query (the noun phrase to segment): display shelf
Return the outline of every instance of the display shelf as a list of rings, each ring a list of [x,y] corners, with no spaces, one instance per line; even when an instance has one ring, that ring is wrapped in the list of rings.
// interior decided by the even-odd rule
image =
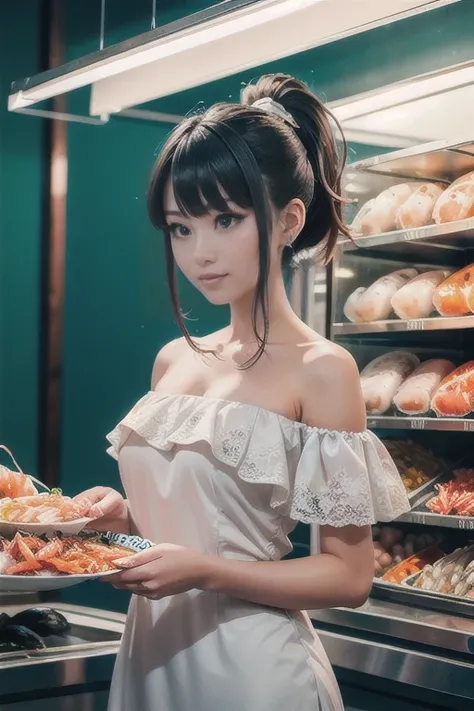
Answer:
[[[363,254],[364,249],[384,248],[396,246],[406,249],[413,243],[419,243],[423,245],[439,247],[450,250],[463,250],[474,247],[474,217],[440,225],[429,225],[414,229],[400,230],[374,235],[357,237],[352,240],[348,238],[341,239],[339,243],[345,251],[358,251]]]
[[[392,416],[393,415],[373,416],[369,415],[367,419],[367,428],[372,429],[414,430],[457,432],[474,432],[474,419],[466,418],[449,418]]]
[[[471,329],[474,328],[474,315],[459,317],[437,317],[408,320],[402,320],[394,319],[363,323],[357,323],[341,322],[333,324],[333,335],[356,335],[380,333],[421,331],[433,331]]]
[[[428,511],[411,511],[398,518],[397,521],[401,522],[438,527],[462,530],[474,530],[474,517],[443,515],[432,513]]]

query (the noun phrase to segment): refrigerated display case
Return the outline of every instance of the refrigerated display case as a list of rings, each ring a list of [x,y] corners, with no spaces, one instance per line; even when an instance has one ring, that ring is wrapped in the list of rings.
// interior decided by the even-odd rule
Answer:
[[[405,565],[400,582],[390,582],[389,569],[394,569],[395,556],[375,580],[368,603],[356,610],[338,609],[310,613],[344,687],[364,689],[379,699],[398,698],[401,710],[409,699],[428,708],[463,708],[474,699],[474,561],[474,549],[468,548],[474,540],[474,484],[463,486],[463,475],[469,483],[474,463],[472,449],[474,426],[474,379],[455,380],[454,385],[439,385],[440,378],[431,386],[433,398],[425,408],[418,403],[416,414],[399,411],[393,402],[377,405],[368,397],[368,426],[398,452],[423,449],[440,467],[419,479],[419,486],[407,483],[412,510],[392,525],[400,540],[422,540],[428,532],[439,548],[433,559],[424,559],[419,550],[409,551],[422,556],[407,559],[418,566]],[[436,311],[433,301],[429,310],[419,301],[408,319],[396,316],[386,291],[375,290],[373,315],[383,313],[383,318],[371,318],[368,309],[351,309],[363,291],[379,279],[398,270],[408,270],[407,284],[415,272],[445,271],[430,294],[434,294],[449,275],[474,262],[474,206],[466,205],[474,191],[474,182],[470,183],[461,208],[470,216],[453,222],[434,222],[431,208],[422,225],[405,229],[389,224],[385,232],[377,231],[377,219],[371,225],[357,220],[358,236],[341,239],[334,261],[326,272],[326,316],[317,323],[310,317],[308,323],[326,335],[352,352],[361,371],[376,357],[395,351],[410,352],[422,363],[433,358],[447,360],[457,367],[474,359],[474,316],[468,305],[474,273],[466,272],[459,292],[466,302],[464,312],[447,316]],[[474,171],[474,140],[457,143],[445,141],[408,148],[355,163],[345,169],[345,194],[357,202],[349,209],[348,222],[352,222],[364,205],[370,214],[370,201],[388,189],[405,184],[413,185],[413,191],[424,183],[439,186],[437,199],[454,200],[452,183]],[[464,397],[467,412],[460,416],[446,404],[454,391],[454,397]],[[307,267],[307,300],[318,297],[318,283],[308,277],[315,268]],[[449,391],[443,402],[444,412],[434,413],[436,387]],[[447,498],[459,489],[464,495],[464,504],[457,507]],[[467,548],[462,557],[458,552],[449,569],[447,556],[455,550]],[[433,501],[438,492],[442,499]]]

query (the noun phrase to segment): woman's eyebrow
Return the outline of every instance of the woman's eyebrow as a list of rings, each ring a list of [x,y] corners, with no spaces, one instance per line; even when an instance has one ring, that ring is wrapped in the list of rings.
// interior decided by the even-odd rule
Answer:
[[[164,213],[166,215],[171,215],[183,217],[182,213],[178,210],[165,210]]]

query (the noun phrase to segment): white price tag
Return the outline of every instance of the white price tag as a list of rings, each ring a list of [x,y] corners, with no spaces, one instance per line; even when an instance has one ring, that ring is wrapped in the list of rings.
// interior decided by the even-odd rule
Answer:
[[[422,319],[415,319],[413,320],[409,320],[407,323],[407,330],[412,331],[417,331],[424,330],[424,320]]]
[[[420,418],[415,418],[417,419],[411,419],[410,422],[410,427],[411,429],[422,430],[425,428],[425,420]]]

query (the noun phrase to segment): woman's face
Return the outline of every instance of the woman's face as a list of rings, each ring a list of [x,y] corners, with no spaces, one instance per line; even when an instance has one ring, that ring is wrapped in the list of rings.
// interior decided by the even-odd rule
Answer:
[[[170,184],[168,184],[164,198],[165,217],[170,230],[170,237],[174,258],[179,268],[191,283],[212,303],[217,305],[234,303],[254,294],[257,282],[259,265],[258,232],[254,212],[231,204],[227,213],[212,212],[201,217],[185,217],[179,210]],[[281,267],[281,250],[285,243],[283,226],[275,218],[270,247],[270,281]]]

